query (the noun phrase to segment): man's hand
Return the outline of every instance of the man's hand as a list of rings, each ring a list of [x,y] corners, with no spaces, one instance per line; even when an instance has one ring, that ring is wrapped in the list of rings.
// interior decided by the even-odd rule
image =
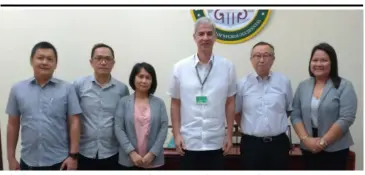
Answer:
[[[11,160],[10,158],[8,162],[9,164],[9,170],[20,170],[20,165],[18,161],[17,162],[16,158],[11,158]]]
[[[223,149],[224,153],[223,154],[224,156],[227,155],[232,147],[232,137],[229,138],[227,137],[225,142],[224,145]]]
[[[185,148],[184,142],[182,137],[180,134],[178,135],[175,137],[174,136],[175,141],[176,151],[182,156],[184,155],[184,151],[183,151]]]
[[[150,166],[155,157],[156,156],[152,153],[149,152],[144,156],[142,162],[143,160],[143,166],[147,168],[148,167]]]
[[[77,160],[70,157],[68,157],[62,164],[60,170],[66,170],[64,169],[69,170],[77,170],[77,166],[78,162]]]

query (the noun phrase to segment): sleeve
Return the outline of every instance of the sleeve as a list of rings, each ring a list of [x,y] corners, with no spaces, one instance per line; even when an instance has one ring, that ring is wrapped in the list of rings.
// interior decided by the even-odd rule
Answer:
[[[16,90],[15,86],[13,86],[10,91],[6,108],[6,113],[10,116],[18,116],[22,115],[20,113],[18,102],[16,96]]]
[[[303,122],[302,117],[301,104],[300,95],[301,97],[300,92],[300,88],[301,84],[300,83],[296,90],[293,100],[293,110],[291,114],[290,120],[291,120],[292,125],[294,125],[299,122]]]
[[[129,87],[125,85],[122,87],[124,87],[122,91],[122,97],[130,95],[130,93],[128,88]]]
[[[291,82],[292,81],[288,80],[286,86],[286,111],[293,111],[293,92],[291,84]]]
[[[149,151],[150,152],[154,154],[155,156],[159,155],[161,150],[163,150],[163,146],[167,136],[168,128],[168,118],[165,104],[161,99],[161,106],[160,110],[161,122],[159,130],[157,137],[153,146]]]
[[[125,109],[124,105],[123,98],[118,102],[116,110],[115,115],[114,132],[116,137],[119,144],[126,153],[128,154],[134,150],[136,150],[135,149],[128,138],[125,130],[125,116],[124,109]]]
[[[172,72],[172,75],[171,75],[169,87],[168,94],[171,98],[180,99],[180,82],[178,72],[179,74],[178,70],[178,66],[176,65],[175,65]]]
[[[349,129],[349,128],[353,123],[356,117],[357,105],[357,97],[354,89],[352,83],[348,82],[347,82],[345,83],[344,84],[344,88],[342,92],[341,91],[340,99],[339,118],[335,123],[339,125],[341,128],[343,133],[346,133]]]
[[[82,110],[80,106],[79,99],[76,92],[75,87],[73,84],[70,84],[68,94],[67,100],[68,104],[68,107],[67,112],[68,116],[72,116],[77,114],[81,114],[82,112]]]
[[[80,93],[80,86],[78,81],[76,79],[73,83],[72,81],[73,86],[74,86],[77,97],[79,101],[81,100]]]

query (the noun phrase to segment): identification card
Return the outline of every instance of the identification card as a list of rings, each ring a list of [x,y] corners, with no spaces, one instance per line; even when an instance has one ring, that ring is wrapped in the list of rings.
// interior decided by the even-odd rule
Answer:
[[[196,104],[200,105],[205,104],[209,103],[208,102],[208,100],[206,96],[196,96]]]

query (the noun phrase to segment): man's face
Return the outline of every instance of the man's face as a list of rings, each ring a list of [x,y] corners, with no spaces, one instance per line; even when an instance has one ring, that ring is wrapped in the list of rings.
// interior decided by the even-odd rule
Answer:
[[[35,74],[42,77],[47,77],[52,76],[57,66],[57,59],[54,51],[52,50],[54,49],[38,48],[35,53],[31,59],[31,65],[33,69]]]
[[[194,39],[197,45],[199,50],[204,51],[211,51],[213,48],[214,44],[216,40],[216,34],[211,24],[210,24],[202,23],[204,24],[200,24],[197,29],[195,34],[194,35]]]
[[[106,47],[100,47],[96,49],[95,48],[93,57],[90,59],[90,63],[93,68],[95,73],[98,74],[110,74],[112,70],[115,63],[115,62],[114,58],[110,49]]]
[[[252,65],[257,73],[257,74],[262,75],[267,75],[270,71],[272,65],[274,61],[274,55],[273,51],[271,47],[267,45],[258,45],[252,50],[251,61]]]

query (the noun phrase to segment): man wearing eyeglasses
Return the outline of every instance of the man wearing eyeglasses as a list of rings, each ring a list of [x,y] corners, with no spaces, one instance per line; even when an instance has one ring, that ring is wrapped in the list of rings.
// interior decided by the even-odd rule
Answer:
[[[255,72],[249,74],[241,79],[238,83],[236,99],[236,122],[239,123],[242,134],[240,147],[242,163],[242,168],[246,170],[284,170],[288,168],[290,143],[286,133],[288,126],[288,117],[292,109],[292,89],[290,80],[281,74],[270,70],[274,62],[275,58],[274,47],[270,44],[266,42],[259,42],[252,47],[250,59]]]
[[[115,137],[113,128],[114,124],[114,115],[118,101],[124,96],[129,95],[128,87],[123,83],[115,79],[110,75],[115,62],[114,50],[106,44],[101,43],[95,45],[92,49],[90,63],[94,70],[94,74],[89,76],[83,77],[75,81],[74,83],[77,95],[80,101],[80,105],[83,111],[83,115],[81,115],[82,126],[80,142],[79,170],[119,170],[118,157],[118,143]]]

